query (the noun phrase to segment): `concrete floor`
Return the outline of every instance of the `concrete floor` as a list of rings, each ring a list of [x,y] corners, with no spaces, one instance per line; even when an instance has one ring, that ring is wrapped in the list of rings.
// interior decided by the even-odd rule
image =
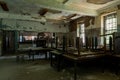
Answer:
[[[72,68],[66,69],[61,70],[63,71],[57,72],[54,68],[50,67],[49,61],[45,60],[28,61],[22,62],[24,63],[18,62],[20,63],[16,62],[16,61],[15,57],[10,58],[6,57],[8,58],[1,58],[0,61],[0,80],[73,80],[73,71],[72,73],[73,69]],[[120,80],[120,75],[116,75],[110,71],[108,71],[106,70],[103,74],[102,71],[100,69],[90,68],[79,67],[78,74],[77,80]]]

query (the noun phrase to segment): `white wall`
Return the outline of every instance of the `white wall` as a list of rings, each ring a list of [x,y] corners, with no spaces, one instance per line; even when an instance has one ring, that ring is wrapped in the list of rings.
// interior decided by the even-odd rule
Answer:
[[[46,25],[41,24],[40,22],[30,21],[24,21],[12,19],[3,19],[2,22],[2,28],[6,30],[19,30],[30,31],[45,32],[64,32],[64,33],[68,31],[68,26],[63,26],[59,27],[59,25],[47,23],[44,24]]]

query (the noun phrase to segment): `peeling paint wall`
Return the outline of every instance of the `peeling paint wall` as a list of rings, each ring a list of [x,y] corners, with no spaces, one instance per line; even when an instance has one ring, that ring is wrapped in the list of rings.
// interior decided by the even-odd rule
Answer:
[[[6,30],[18,30],[29,31],[44,32],[61,32],[65,33],[68,32],[68,26],[67,25],[65,26],[60,26],[55,24],[45,23],[46,24],[43,23],[31,21],[24,21],[12,19],[3,19],[2,22],[2,26],[0,28]]]

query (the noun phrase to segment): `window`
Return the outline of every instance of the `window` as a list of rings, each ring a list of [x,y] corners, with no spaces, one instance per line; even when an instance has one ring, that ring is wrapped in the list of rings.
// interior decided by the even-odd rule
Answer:
[[[115,32],[117,32],[117,18],[116,13],[114,13],[104,16],[104,27],[105,25],[104,29],[105,31],[104,32],[106,36],[106,44],[109,44],[109,37],[111,36],[112,38],[112,33]]]
[[[23,42],[23,36],[19,36],[19,42]]]
[[[22,42],[20,43],[25,42],[29,42],[33,41],[37,38],[37,34],[39,33],[35,32],[31,32],[25,31],[20,31],[19,34],[19,42]]]
[[[104,23],[105,21],[105,34],[110,34],[117,31],[117,20],[116,13],[112,14],[111,14],[104,17],[104,21],[105,19]]]
[[[19,39],[20,42],[31,41],[35,40],[36,37],[37,39],[37,36],[21,36],[20,34]]]
[[[80,25],[77,29],[77,37],[80,37],[82,40],[83,46],[85,43],[85,28],[84,24],[80,24]]]
[[[85,28],[84,24],[81,24],[80,27],[80,38],[82,38],[83,45],[85,42]]]

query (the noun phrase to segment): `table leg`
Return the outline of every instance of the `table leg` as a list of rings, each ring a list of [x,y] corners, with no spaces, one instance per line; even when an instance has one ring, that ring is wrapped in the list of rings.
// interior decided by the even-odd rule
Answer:
[[[60,71],[60,55],[56,55],[57,59],[57,71]]]
[[[47,51],[45,51],[45,58],[47,61]]]
[[[52,67],[53,62],[52,61],[52,53],[48,53],[50,54],[50,64]]]
[[[74,61],[74,80],[77,80],[77,63],[78,62]]]
[[[30,50],[28,53],[29,59],[30,61],[31,54]]]
[[[32,55],[32,59],[34,62],[34,52]]]

